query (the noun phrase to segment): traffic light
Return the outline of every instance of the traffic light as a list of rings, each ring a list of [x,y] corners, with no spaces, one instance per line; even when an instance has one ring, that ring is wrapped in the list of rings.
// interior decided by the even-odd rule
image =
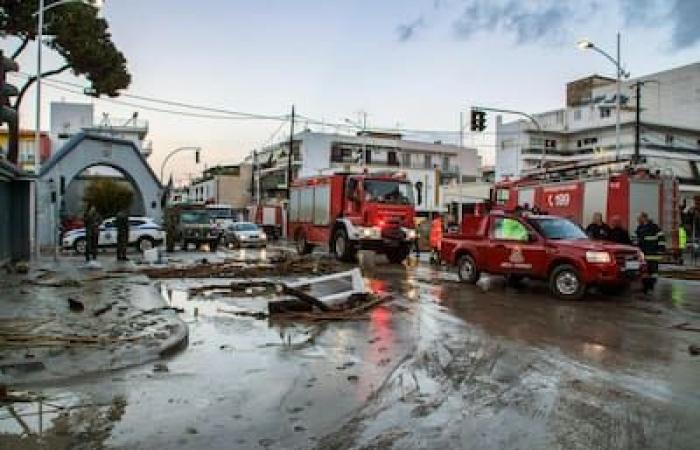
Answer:
[[[480,132],[485,130],[486,126],[486,113],[487,112],[475,109],[471,109],[471,125],[470,130],[474,132],[478,131]]]
[[[16,62],[8,58],[4,57],[2,50],[0,50],[0,124],[7,123],[16,123],[17,117],[17,113],[15,109],[11,108],[9,98],[18,95],[18,91],[15,86],[6,82],[6,73],[20,70]]]

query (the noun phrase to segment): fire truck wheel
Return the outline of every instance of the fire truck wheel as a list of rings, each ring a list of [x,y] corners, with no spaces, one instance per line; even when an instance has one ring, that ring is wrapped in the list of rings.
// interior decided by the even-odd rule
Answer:
[[[355,253],[349,240],[346,232],[344,228],[340,228],[335,231],[333,242],[333,251],[337,259],[347,262],[352,261],[355,255]]]
[[[550,276],[549,284],[552,292],[556,297],[562,300],[579,300],[585,295],[585,284],[582,282],[578,272],[574,266],[565,264],[555,267]]]
[[[296,246],[297,252],[301,255],[305,255],[311,253],[313,248],[306,240],[304,233],[298,233],[296,240]]]
[[[459,258],[458,265],[458,276],[461,282],[472,284],[474,284],[479,280],[480,274],[475,262],[471,255],[464,255]]]
[[[386,255],[389,262],[394,264],[401,263],[407,258],[410,253],[411,248],[407,245],[402,245],[397,248],[388,250],[386,251]]]

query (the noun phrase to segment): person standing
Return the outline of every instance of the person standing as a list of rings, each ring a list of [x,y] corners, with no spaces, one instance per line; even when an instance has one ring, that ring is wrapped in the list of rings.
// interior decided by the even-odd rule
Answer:
[[[643,292],[646,293],[654,289],[657,280],[659,263],[662,259],[665,248],[665,239],[664,234],[658,225],[654,223],[646,212],[642,212],[638,217],[638,226],[636,230],[637,244],[641,251],[644,253],[647,264],[647,273],[642,280],[643,288]]]
[[[117,215],[115,221],[117,232],[117,261],[126,261],[127,259],[126,253],[127,251],[129,231],[129,220],[128,215],[126,211],[122,210]]]
[[[431,250],[431,262],[439,265],[440,257],[441,242],[443,234],[443,217],[438,213],[431,223],[429,235],[429,242]]]
[[[592,221],[586,228],[586,233],[591,239],[600,240],[608,240],[610,232],[610,228],[603,220],[602,212],[597,212],[593,214]]]
[[[99,241],[99,228],[101,223],[101,219],[94,205],[90,205],[86,208],[86,212],[84,217],[86,246],[85,254],[86,262],[89,262],[91,259],[96,260]]]
[[[165,215],[166,242],[166,251],[170,253],[174,252],[175,247],[175,243],[177,236],[177,216],[176,211],[172,208],[167,208]]]
[[[608,241],[619,244],[628,245],[632,245],[632,242],[630,238],[629,233],[622,225],[622,222],[620,216],[613,216],[611,220],[611,226],[610,231],[608,237]]]

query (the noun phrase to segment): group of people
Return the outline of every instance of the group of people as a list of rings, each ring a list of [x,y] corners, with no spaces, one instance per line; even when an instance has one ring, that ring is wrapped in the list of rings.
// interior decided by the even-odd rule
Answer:
[[[665,251],[665,236],[663,231],[649,216],[646,212],[641,212],[637,219],[638,225],[635,232],[637,245],[644,254],[648,270],[646,276],[642,279],[643,289],[645,293],[653,289],[656,283],[659,263],[662,259]],[[592,221],[585,229],[587,235],[592,239],[600,240],[633,246],[629,233],[623,226],[619,216],[612,216],[611,221],[611,226],[604,222],[602,214],[598,212],[593,215]]]
[[[88,263],[93,260],[97,259],[100,229],[103,219],[94,205],[86,205],[84,216],[85,238],[86,247],[85,248],[85,259]],[[129,230],[129,222],[128,213],[123,210],[116,214],[115,222],[115,226],[117,234],[117,261],[127,261],[126,255],[127,251]]]

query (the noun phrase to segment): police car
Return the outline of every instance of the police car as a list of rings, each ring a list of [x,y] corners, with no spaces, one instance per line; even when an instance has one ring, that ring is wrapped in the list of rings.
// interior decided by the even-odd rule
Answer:
[[[165,233],[161,227],[153,219],[146,217],[129,217],[129,237],[128,241],[129,245],[134,245],[140,251],[148,250],[162,243],[165,238]],[[86,243],[85,228],[80,228],[66,232],[63,237],[62,242],[63,249],[72,250],[79,254],[84,254],[86,249]],[[117,243],[117,228],[115,218],[109,218],[100,225],[98,243],[99,247],[116,247]]]

